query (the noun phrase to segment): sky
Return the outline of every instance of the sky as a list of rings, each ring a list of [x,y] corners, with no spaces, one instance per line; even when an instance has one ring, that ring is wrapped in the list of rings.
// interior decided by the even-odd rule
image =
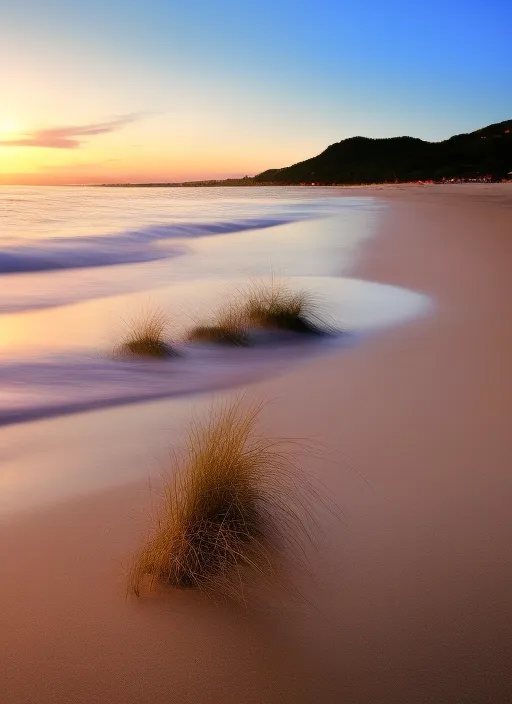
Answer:
[[[177,181],[254,175],[266,169],[283,167],[314,156],[331,144],[352,136],[383,137],[409,135],[435,141],[512,117],[512,55],[511,51],[512,1],[434,0],[423,2],[400,0],[91,0],[0,0],[0,184],[47,184]]]

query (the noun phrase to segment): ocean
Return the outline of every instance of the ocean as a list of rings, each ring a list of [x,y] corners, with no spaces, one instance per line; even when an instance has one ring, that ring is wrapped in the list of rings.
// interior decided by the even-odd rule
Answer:
[[[375,234],[386,205],[373,197],[339,197],[333,188],[181,188],[1,187],[0,192],[0,425],[141,401],[238,387],[344,345],[363,344],[366,336],[418,313],[426,305],[423,296],[403,289],[351,279],[349,274],[363,243]],[[286,340],[246,349],[230,349],[184,342],[187,330],[193,325],[211,319],[217,306],[239,294],[251,280],[264,280],[282,277],[293,289],[307,289],[315,295],[319,312],[339,334],[310,342]],[[130,321],[155,308],[169,314],[170,334],[183,354],[178,358],[163,361],[121,360],[112,353]]]

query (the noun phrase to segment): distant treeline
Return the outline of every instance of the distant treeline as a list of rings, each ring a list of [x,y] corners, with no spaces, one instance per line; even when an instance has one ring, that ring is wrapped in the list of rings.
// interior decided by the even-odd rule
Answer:
[[[228,187],[237,187],[241,186],[250,187],[275,186],[276,184],[271,181],[267,182],[258,180],[249,176],[240,179],[210,180],[183,182],[175,182],[135,183],[125,183],[101,184],[101,187],[189,187],[217,187],[221,186]]]

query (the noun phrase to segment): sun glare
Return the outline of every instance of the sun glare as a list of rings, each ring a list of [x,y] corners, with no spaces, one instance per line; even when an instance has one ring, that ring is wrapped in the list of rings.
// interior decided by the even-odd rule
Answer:
[[[7,118],[3,118],[5,119],[0,118],[0,133],[6,134],[7,133],[16,133],[20,131],[20,127],[18,123],[16,123],[13,119]]]

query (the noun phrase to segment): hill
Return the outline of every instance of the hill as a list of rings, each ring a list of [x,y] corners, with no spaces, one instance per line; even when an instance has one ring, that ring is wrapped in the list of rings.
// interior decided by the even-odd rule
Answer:
[[[254,177],[256,182],[291,184],[301,183],[348,184],[420,181],[430,180],[482,178],[488,176],[495,180],[505,179],[512,170],[512,119],[483,128],[471,133],[457,135],[441,142],[429,142],[410,137],[375,139],[357,136],[334,144],[317,156],[291,166],[279,169],[270,169]]]

